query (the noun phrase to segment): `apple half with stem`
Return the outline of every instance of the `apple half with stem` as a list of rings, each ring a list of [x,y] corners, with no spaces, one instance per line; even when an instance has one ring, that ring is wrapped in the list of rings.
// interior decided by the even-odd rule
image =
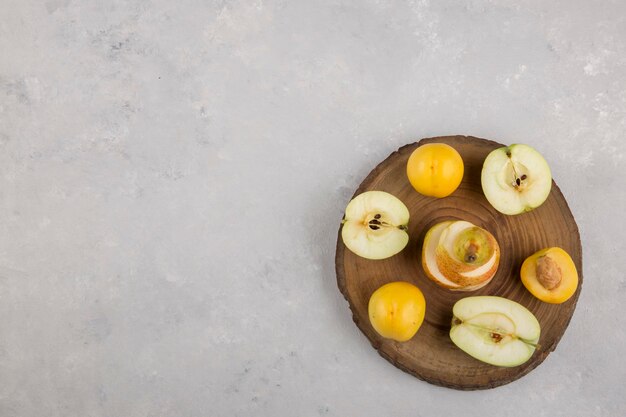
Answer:
[[[409,238],[407,231],[407,227],[410,215],[407,207],[401,200],[389,193],[381,191],[367,191],[357,196],[349,202],[344,216],[341,234],[343,242],[349,250],[361,257],[375,260],[388,258],[398,253],[407,245]]]
[[[486,230],[466,221],[460,220],[456,221],[444,221],[433,226],[425,235],[422,251],[422,266],[427,276],[441,287],[457,291],[474,291],[488,284],[495,275],[499,265],[500,253],[499,246],[494,236]]]
[[[483,164],[481,179],[482,188],[485,196],[489,202],[495,209],[504,214],[513,215],[533,210],[541,205],[548,197],[551,189],[552,181],[551,171],[548,164],[541,154],[528,145],[514,144],[507,147],[503,147],[493,150],[486,158]]]
[[[534,315],[527,309],[521,305],[505,298],[494,296],[477,296],[462,299],[456,302],[453,308],[453,316],[450,337],[453,343],[461,349],[476,359],[495,366],[510,367],[521,365],[531,358],[537,346],[540,335],[540,324]]]

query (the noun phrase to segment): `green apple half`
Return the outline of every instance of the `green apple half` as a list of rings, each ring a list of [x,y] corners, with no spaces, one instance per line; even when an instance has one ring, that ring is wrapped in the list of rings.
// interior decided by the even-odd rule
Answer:
[[[504,214],[513,215],[528,211],[540,206],[547,198],[550,192],[552,183],[552,176],[548,164],[541,154],[528,145],[516,144],[507,147],[503,147],[493,150],[486,158],[483,165],[481,176],[481,184],[486,198],[495,209]]]
[[[527,309],[521,305],[505,298],[493,296],[478,296],[461,299],[453,307],[453,317],[450,338],[455,345],[476,359],[496,366],[511,367],[523,364],[532,356],[536,348],[540,335],[540,324],[534,315]]]
[[[409,240],[407,229],[409,218],[409,211],[405,204],[395,196],[383,191],[367,191],[357,196],[350,201],[346,209],[341,235],[343,241],[347,248],[357,255],[369,259],[385,259],[398,253],[406,246]]]
[[[425,235],[422,251],[422,265],[427,276],[437,284],[448,289],[458,291],[474,291],[488,284],[494,276],[499,265],[500,251],[497,241],[489,232],[469,222],[461,220],[457,221],[444,221],[433,226]]]

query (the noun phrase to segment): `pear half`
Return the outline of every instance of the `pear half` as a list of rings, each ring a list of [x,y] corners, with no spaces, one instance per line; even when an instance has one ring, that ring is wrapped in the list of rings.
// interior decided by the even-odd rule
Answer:
[[[422,265],[427,276],[440,286],[453,290],[462,291],[474,291],[488,284],[495,274],[499,265],[500,250],[496,239],[487,231],[466,221],[446,221],[437,224],[428,231],[425,237],[422,252]]]
[[[509,367],[521,365],[531,358],[536,348],[540,335],[540,324],[534,315],[527,309],[518,303],[501,297],[491,296],[479,296],[460,299],[453,307],[453,317],[450,338],[455,345],[476,359],[496,366]]]
[[[341,234],[343,242],[349,250],[361,257],[375,260],[388,258],[398,253],[407,245],[409,238],[407,231],[407,227],[410,215],[407,207],[401,200],[389,193],[381,191],[367,191],[357,196],[349,202],[345,214]]]
[[[502,147],[494,150],[485,158],[481,175],[482,188],[486,198],[495,209],[504,214],[513,215],[533,210],[541,205],[548,197],[551,189],[552,181],[551,171],[548,164],[541,154],[528,145],[515,144],[507,147]]]

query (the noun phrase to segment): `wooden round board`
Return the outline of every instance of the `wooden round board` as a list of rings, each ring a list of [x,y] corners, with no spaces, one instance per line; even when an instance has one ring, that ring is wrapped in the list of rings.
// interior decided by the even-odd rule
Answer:
[[[359,257],[346,248],[339,233],[336,252],[336,270],[338,286],[351,308],[354,321],[380,355],[397,367],[429,383],[462,390],[488,389],[506,384],[523,376],[539,365],[558,344],[573,314],[582,286],[582,249],[577,225],[562,193],[554,182],[549,196],[545,203],[531,212],[510,216],[499,213],[491,206],[483,195],[480,179],[483,161],[490,151],[503,145],[489,140],[463,136],[445,136],[425,139],[401,148],[377,166],[362,183],[354,195],[370,190],[379,190],[391,193],[404,202],[410,210],[409,233],[410,241],[406,248],[398,254],[384,260],[370,260]],[[463,352],[452,343],[449,337],[453,304],[460,299],[477,295],[497,295],[516,301],[534,313],[541,325],[540,347],[526,363],[512,368],[497,367],[480,362]],[[496,275],[486,287],[473,292],[454,292],[441,288],[427,278],[421,266],[421,253],[424,236],[432,225],[449,219],[464,219],[488,230],[495,236],[501,249],[500,265]],[[380,337],[369,323],[367,307],[371,294],[383,284],[398,280],[413,283],[421,289],[426,299],[426,314],[424,322],[415,336],[407,342],[402,343]],[[519,271],[523,260],[541,248],[560,246],[572,256],[579,274],[579,286],[573,297],[561,305],[545,304],[530,294],[520,282]],[[440,199],[422,196],[413,189],[406,176],[406,163],[412,151],[420,145],[433,142],[446,143],[454,147],[462,156],[465,166],[464,178],[458,189],[450,196]]]

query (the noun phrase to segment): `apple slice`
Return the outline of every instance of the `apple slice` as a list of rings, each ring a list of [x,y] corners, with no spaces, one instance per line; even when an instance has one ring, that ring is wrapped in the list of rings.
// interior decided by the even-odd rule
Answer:
[[[344,217],[342,231],[342,239],[347,248],[356,254],[362,257],[375,260],[388,258],[398,253],[407,245],[409,238],[407,231],[407,226],[409,219],[409,211],[403,202],[396,197],[386,192],[380,191],[367,191],[357,196],[349,202]]]
[[[486,198],[495,209],[504,214],[513,215],[528,211],[540,206],[547,198],[551,190],[552,180],[551,172],[548,164],[541,154],[528,145],[515,144],[510,146],[496,149],[491,152],[484,161],[481,177],[482,188]]]
[[[450,338],[455,345],[476,359],[496,366],[511,367],[523,364],[532,356],[536,348],[540,335],[540,325],[535,316],[527,309],[521,305],[505,298],[493,296],[479,296],[460,299],[453,307],[453,317]]]
[[[425,237],[422,252],[422,265],[427,276],[437,284],[448,289],[462,291],[473,291],[483,287],[492,279],[496,272],[499,264],[500,251],[496,240],[489,232],[466,221],[447,221],[435,225],[427,233]]]

